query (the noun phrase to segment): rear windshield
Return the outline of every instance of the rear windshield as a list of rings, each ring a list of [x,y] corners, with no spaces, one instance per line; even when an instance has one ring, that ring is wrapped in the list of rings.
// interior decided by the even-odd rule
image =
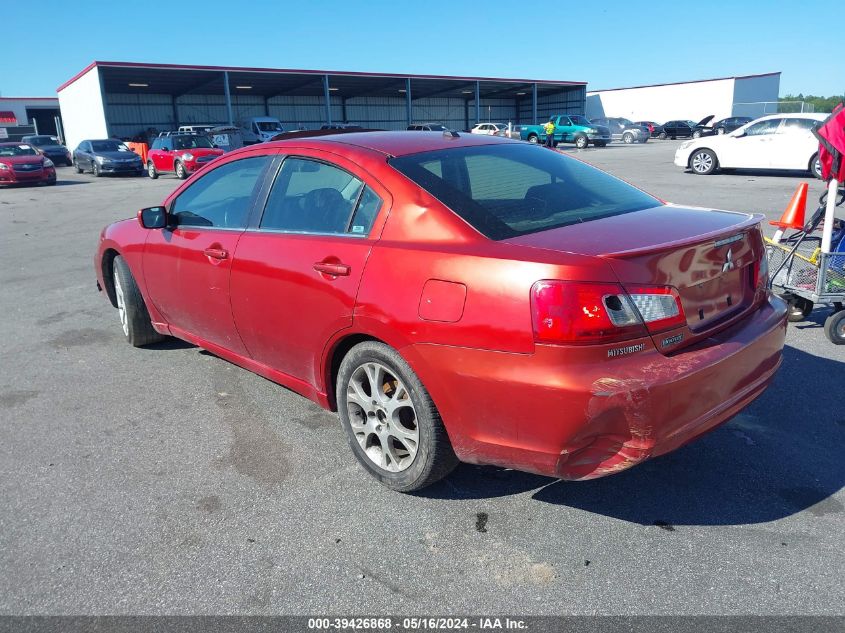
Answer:
[[[36,146],[47,145],[58,145],[59,141],[57,137],[45,136],[32,136],[27,139],[29,143]]]
[[[433,195],[488,238],[499,240],[631,212],[660,205],[658,200],[627,184],[591,166],[548,149],[523,143],[456,148],[415,154],[390,159],[392,166]]]
[[[184,136],[177,136],[173,137],[174,149],[178,150],[204,148],[212,148],[213,146],[212,142],[205,136],[193,135],[186,135]]]

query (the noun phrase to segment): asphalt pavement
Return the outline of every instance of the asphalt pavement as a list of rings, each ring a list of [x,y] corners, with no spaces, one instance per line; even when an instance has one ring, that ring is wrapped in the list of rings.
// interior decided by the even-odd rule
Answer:
[[[60,167],[57,187],[0,190],[0,505],[0,612],[7,614],[746,614],[843,614],[845,557],[845,406],[845,348],[831,346],[821,331],[826,312],[819,307],[806,322],[790,325],[784,363],[771,389],[733,421],[683,449],[609,478],[571,484],[498,468],[463,465],[448,479],[417,495],[399,495],[380,486],[355,463],[336,416],[283,388],[190,345],[174,341],[139,350],[125,343],[114,308],[95,289],[92,258],[101,227],[161,201],[179,180],[91,176]],[[652,141],[645,145],[567,150],[665,199],[680,203],[780,215],[798,181],[811,181],[811,197],[822,193],[822,184],[800,174],[735,173],[705,177],[684,173],[671,163],[677,142]]]

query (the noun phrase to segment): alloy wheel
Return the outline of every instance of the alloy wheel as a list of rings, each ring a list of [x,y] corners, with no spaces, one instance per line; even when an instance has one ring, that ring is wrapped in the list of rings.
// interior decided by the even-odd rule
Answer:
[[[353,372],[348,384],[346,397],[350,425],[356,439],[369,460],[378,467],[389,472],[401,472],[411,466],[417,454],[419,442],[419,431],[416,412],[407,387],[393,370],[377,362],[368,362],[361,365]]]
[[[129,336],[128,318],[123,291],[117,269],[115,268],[113,275],[115,295],[119,316],[124,335]]]
[[[694,155],[692,159],[691,166],[696,173],[705,174],[709,173],[713,168],[713,158],[709,153],[703,152],[699,152]]]

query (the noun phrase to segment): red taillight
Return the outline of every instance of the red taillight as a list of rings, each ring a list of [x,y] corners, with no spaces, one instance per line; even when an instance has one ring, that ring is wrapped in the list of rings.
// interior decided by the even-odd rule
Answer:
[[[649,332],[653,334],[679,327],[686,324],[686,318],[681,303],[680,297],[676,289],[670,286],[634,286],[626,285],[625,288],[632,302],[636,307]]]
[[[531,301],[535,341],[549,343],[590,343],[618,341],[645,336],[646,332],[641,321],[632,311],[626,295],[619,284],[576,282],[546,280],[536,282],[532,288]]]
[[[755,290],[765,290],[768,285],[769,267],[766,253],[762,253],[764,254],[758,259],[754,261],[753,269],[754,271],[754,277],[753,281]]]
[[[686,320],[677,291],[673,287],[657,286],[639,286],[623,288],[617,284],[546,280],[536,282],[532,288],[531,301],[535,341],[549,343],[605,343],[636,338],[668,330],[685,324]]]

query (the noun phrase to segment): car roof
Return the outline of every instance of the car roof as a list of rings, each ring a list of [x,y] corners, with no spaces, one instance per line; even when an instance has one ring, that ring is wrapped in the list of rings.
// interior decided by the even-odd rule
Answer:
[[[265,145],[274,147],[297,146],[329,147],[333,145],[341,145],[357,147],[374,151],[393,157],[457,147],[465,147],[522,142],[496,136],[478,135],[466,133],[455,133],[455,137],[443,132],[378,131],[376,132],[361,132],[273,141]]]

